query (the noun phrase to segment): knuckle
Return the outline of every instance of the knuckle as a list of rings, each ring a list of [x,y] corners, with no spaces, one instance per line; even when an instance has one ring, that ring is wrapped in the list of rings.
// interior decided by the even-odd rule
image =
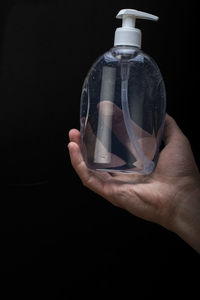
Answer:
[[[81,178],[81,181],[84,187],[88,187],[88,180],[85,179],[87,178]]]
[[[83,177],[81,181],[82,181],[83,186],[88,187],[86,188],[90,188],[92,185],[93,180],[93,176],[90,174],[87,176]]]

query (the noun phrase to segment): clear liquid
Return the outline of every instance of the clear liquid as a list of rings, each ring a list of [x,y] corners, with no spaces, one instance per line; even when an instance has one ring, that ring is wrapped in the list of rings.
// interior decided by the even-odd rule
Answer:
[[[159,70],[155,62],[148,56],[138,49],[133,47],[118,47],[113,48],[102,56],[94,63],[85,80],[82,91],[81,100],[80,120],[81,126],[82,152],[88,169],[116,172],[135,173],[148,174],[152,172],[156,165],[159,153],[159,148],[161,141],[164,122],[166,103],[166,96],[164,83]]]

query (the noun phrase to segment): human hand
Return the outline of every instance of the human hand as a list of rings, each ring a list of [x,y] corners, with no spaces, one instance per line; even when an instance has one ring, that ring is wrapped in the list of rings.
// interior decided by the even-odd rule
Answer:
[[[92,171],[87,168],[83,159],[80,148],[80,132],[73,128],[69,133],[70,142],[68,146],[72,165],[82,181],[83,185],[100,195],[109,201],[114,205],[125,209],[134,215],[143,219],[157,223],[177,234],[200,253],[200,175],[193,156],[189,141],[184,135],[173,118],[167,115],[165,122],[164,134],[163,139],[165,143],[165,147],[160,154],[156,169],[151,175],[138,175],[115,173],[110,173],[98,171]]]
[[[115,104],[110,101],[102,100],[97,106],[99,116],[96,134],[91,125],[93,122],[93,118],[87,119],[85,117],[81,118],[81,127],[84,128],[84,142],[82,146],[82,152],[84,151],[86,155],[85,159],[91,166],[91,170],[99,167],[94,163],[101,163],[100,168],[114,168],[122,167],[127,164],[126,157],[131,154],[134,161],[132,163],[132,170],[131,165],[129,161],[129,172],[133,171],[138,172],[144,168],[148,169],[149,165],[153,166],[152,161],[156,153],[157,145],[160,140],[161,129],[158,130],[156,135],[155,132],[156,128],[150,133],[139,126],[133,120],[129,120],[133,129],[134,138],[130,140],[127,130],[127,124],[125,124],[125,119],[122,110]],[[112,138],[110,135],[112,132],[120,144],[126,148],[127,152],[124,156],[116,153],[112,153],[111,148],[111,142]],[[127,181],[134,179],[130,176],[126,177]],[[143,153],[142,157],[137,153]],[[135,140],[136,142],[137,152],[135,146]]]

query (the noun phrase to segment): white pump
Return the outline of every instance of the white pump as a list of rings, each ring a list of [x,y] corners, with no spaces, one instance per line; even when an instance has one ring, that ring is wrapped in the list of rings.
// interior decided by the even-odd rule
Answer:
[[[115,18],[122,19],[122,27],[116,29],[115,35],[114,46],[118,46],[122,45],[127,46],[134,46],[140,48],[141,48],[141,43],[142,35],[141,30],[135,28],[136,19],[145,19],[154,21],[158,21],[158,17],[151,14],[131,9],[122,9]]]

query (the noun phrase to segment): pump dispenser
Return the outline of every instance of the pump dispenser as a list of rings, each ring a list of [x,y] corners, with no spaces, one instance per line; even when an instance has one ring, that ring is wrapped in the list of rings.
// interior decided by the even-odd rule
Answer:
[[[142,33],[141,35],[141,30],[135,28],[136,23],[136,19],[143,19],[155,21],[158,21],[159,17],[150,14],[135,10],[131,9],[122,9],[118,14],[116,18],[118,19],[122,19],[122,27],[116,29],[115,36],[114,46],[124,45],[129,46],[134,46],[140,48],[141,48],[141,39]]]
[[[84,82],[81,96],[80,119],[82,151],[83,157],[88,168],[92,170],[142,174],[149,174],[155,169],[159,154],[159,149],[161,141],[164,124],[166,104],[166,97],[165,88],[162,76],[157,65],[153,59],[141,50],[141,31],[135,27],[137,18],[157,21],[158,17],[150,14],[131,9],[123,9],[118,13],[117,18],[122,20],[122,27],[115,29],[114,47],[97,59],[90,70]]]

